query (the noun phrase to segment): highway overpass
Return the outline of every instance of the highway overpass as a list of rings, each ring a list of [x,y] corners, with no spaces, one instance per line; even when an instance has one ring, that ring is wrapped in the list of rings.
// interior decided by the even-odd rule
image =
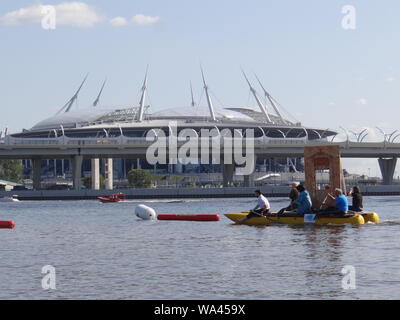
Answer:
[[[76,188],[80,188],[81,169],[80,169],[83,159],[91,159],[95,161],[100,158],[110,159],[115,158],[145,158],[147,149],[155,141],[148,141],[144,138],[131,138],[123,136],[112,138],[68,138],[63,136],[58,138],[38,139],[16,138],[8,136],[0,142],[0,159],[32,159],[34,169],[34,186],[39,187],[38,177],[40,173],[40,161],[44,159],[71,159],[73,166],[74,184]],[[374,158],[378,159],[385,185],[392,182],[397,159],[400,155],[400,143],[382,142],[360,142],[346,141],[342,142],[312,141],[300,138],[296,139],[267,138],[266,136],[254,139],[254,146],[255,154],[258,159],[276,157],[303,157],[305,146],[332,145],[339,145],[341,149],[341,156],[345,158]],[[224,183],[228,183],[234,171],[224,164]],[[233,139],[221,138],[219,142],[221,146],[221,152],[229,139],[231,144]],[[186,143],[186,139],[177,139],[178,147]],[[208,138],[198,138],[200,146],[205,139],[212,143]],[[108,161],[108,169],[112,171],[112,162]],[[107,186],[112,188],[112,182]],[[96,162],[91,163],[96,167]]]

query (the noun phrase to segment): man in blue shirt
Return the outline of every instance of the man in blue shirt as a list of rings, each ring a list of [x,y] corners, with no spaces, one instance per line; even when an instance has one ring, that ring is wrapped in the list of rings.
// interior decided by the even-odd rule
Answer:
[[[306,214],[312,212],[312,203],[311,198],[308,192],[304,187],[303,185],[299,185],[298,184],[297,189],[300,193],[296,200],[294,202],[297,206],[296,213],[300,215]]]
[[[334,204],[335,208],[334,210],[329,210],[325,211],[326,213],[333,214],[338,214],[343,215],[347,214],[348,210],[348,202],[347,198],[343,193],[342,189],[337,188],[336,190],[335,188],[335,195],[328,194],[328,198],[329,197],[334,200]]]

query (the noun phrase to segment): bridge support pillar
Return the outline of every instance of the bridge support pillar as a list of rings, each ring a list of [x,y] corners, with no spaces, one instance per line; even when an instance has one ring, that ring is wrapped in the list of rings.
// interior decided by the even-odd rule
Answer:
[[[233,178],[235,167],[235,165],[233,164],[221,164],[222,168],[223,182],[223,187],[229,187],[233,182]]]
[[[255,183],[254,185],[254,174],[250,174],[252,175],[245,175],[244,178],[244,187],[254,187]]]
[[[82,168],[83,156],[77,155],[72,158],[72,168],[73,182],[73,186],[75,190],[80,190],[82,186]]]
[[[100,162],[98,158],[96,158],[91,160],[91,188],[94,190],[100,190]]]
[[[113,159],[111,158],[107,158],[105,161],[105,189],[108,190],[113,190]]]
[[[383,184],[385,185],[389,185],[393,184],[393,178],[397,162],[397,158],[386,159],[380,158],[378,160],[383,180]]]
[[[33,189],[36,190],[40,190],[41,188],[41,166],[42,160],[38,158],[34,158],[36,159],[32,159],[32,170],[33,174],[32,178],[33,182]]]
[[[177,174],[182,174],[183,172],[183,166],[179,161],[178,159],[178,163],[175,165],[173,166],[175,166],[174,171]]]

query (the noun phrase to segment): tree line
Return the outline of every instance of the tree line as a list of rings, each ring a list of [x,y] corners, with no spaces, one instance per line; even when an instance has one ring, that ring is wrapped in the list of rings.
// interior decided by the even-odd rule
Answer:
[[[10,181],[20,182],[23,178],[23,166],[21,161],[19,160],[0,160],[0,179]]]

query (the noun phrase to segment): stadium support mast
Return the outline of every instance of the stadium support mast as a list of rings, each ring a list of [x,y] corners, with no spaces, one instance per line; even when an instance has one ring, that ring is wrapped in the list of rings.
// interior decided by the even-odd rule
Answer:
[[[147,90],[147,85],[148,69],[148,65],[146,69],[145,77],[142,88],[142,93],[141,98],[139,104],[139,109],[137,121],[140,122],[144,121],[143,120],[145,106],[145,102]]]
[[[264,87],[259,78],[258,78],[256,74],[255,76],[259,84],[264,92],[265,96],[269,101],[274,109],[279,118],[284,122],[285,122],[280,112],[278,107],[273,100],[272,96],[269,93]]]
[[[262,103],[259,98],[257,92],[253,87],[247,77],[244,71],[242,69],[242,72],[250,88],[250,90],[252,93],[261,111],[265,116],[267,120],[267,124],[268,123],[272,124],[273,123],[270,118],[267,111]]]
[[[98,104],[100,100],[100,98],[102,94],[104,88],[107,81],[107,78],[106,78],[103,83],[100,91],[96,99],[93,103],[93,107],[96,107]]]
[[[213,121],[216,121],[216,119],[212,102],[211,97],[210,98],[208,87],[206,83],[204,73],[202,68],[201,66],[202,80],[203,78],[204,89],[206,94],[207,100],[208,105],[211,117]]]
[[[80,86],[76,92],[70,100],[61,108],[57,114],[61,113],[65,108],[65,112],[69,112],[73,105],[75,101],[76,101],[81,90],[88,77],[89,74],[87,74],[82,82]]]
[[[192,84],[190,81],[191,98],[191,106],[194,107],[196,106],[196,104],[194,100],[194,97]]]

